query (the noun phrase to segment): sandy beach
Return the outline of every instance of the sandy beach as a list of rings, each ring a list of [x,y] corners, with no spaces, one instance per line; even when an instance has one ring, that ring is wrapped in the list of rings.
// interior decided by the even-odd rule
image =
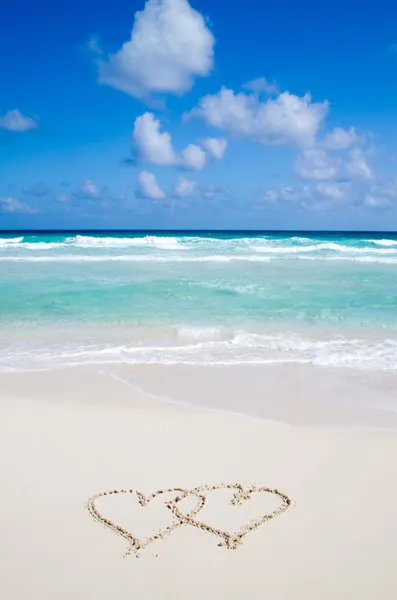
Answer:
[[[395,567],[397,540],[395,461],[397,453],[397,434],[389,432],[277,425],[237,416],[158,402],[116,380],[85,368],[29,373],[5,373],[0,376],[0,432],[2,484],[0,593],[6,600],[87,598],[124,600],[130,597],[180,599],[193,598],[352,599],[394,598],[397,594]],[[133,491],[105,496],[95,500],[99,514],[142,542],[161,533],[136,554],[124,557],[131,545],[128,540],[95,520],[86,508],[90,497],[116,490]],[[218,545],[253,520],[260,521],[234,550]],[[197,494],[186,493],[178,504],[182,522],[167,504],[183,493],[176,491],[149,498],[152,493],[170,489],[191,490],[201,488]],[[293,504],[270,520],[262,519],[282,506],[283,499],[260,488],[278,489]],[[193,388],[211,380],[211,369],[188,381]],[[233,488],[213,491],[207,488],[229,483]],[[193,511],[196,524],[185,519]],[[230,503],[240,493],[240,505]],[[141,375],[141,381],[148,377],[149,367]],[[213,529],[225,532],[226,537],[214,533]]]
[[[192,0],[137,0],[133,2],[25,2],[2,2],[0,20],[1,95],[0,108],[0,600],[397,600],[397,147],[392,123],[397,123],[397,4],[333,3],[331,12],[322,2],[229,2]]]

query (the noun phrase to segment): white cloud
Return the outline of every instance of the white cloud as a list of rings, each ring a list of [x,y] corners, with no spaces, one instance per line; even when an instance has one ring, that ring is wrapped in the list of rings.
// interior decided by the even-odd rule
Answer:
[[[289,186],[267,190],[260,200],[275,205],[290,203],[291,207],[299,208],[310,211],[333,210],[347,210],[359,207],[366,209],[397,209],[397,180],[385,180],[379,184],[373,185],[369,180],[361,181],[355,181],[323,181],[293,188]]]
[[[392,208],[396,204],[389,197],[383,196],[376,196],[371,194],[367,194],[364,201],[364,206],[369,208],[378,209]]]
[[[113,87],[135,97],[142,98],[151,93],[165,93],[180,94],[191,89],[195,76],[207,76],[213,67],[213,48],[215,40],[202,15],[191,7],[187,0],[149,0],[142,11],[136,13],[130,40],[125,43],[117,53],[109,56],[107,61],[98,60],[99,74],[99,82]]]
[[[226,139],[222,138],[216,138],[211,137],[204,139],[203,144],[206,148],[210,156],[216,159],[221,160],[226,150],[228,143]]]
[[[36,120],[31,117],[26,116],[21,113],[18,109],[7,111],[4,117],[0,117],[0,127],[13,132],[24,132],[29,130],[38,128],[38,124]]]
[[[299,202],[307,198],[311,198],[311,191],[308,186],[302,186],[296,189],[289,186],[286,186],[281,188],[269,190],[265,192],[264,196],[264,200],[269,203],[292,202]]]
[[[294,167],[297,174],[304,179],[319,180],[325,180],[334,178],[338,172],[340,162],[339,159],[330,158],[325,151],[317,148],[310,148],[302,151],[296,159]]]
[[[336,200],[342,199],[346,197],[350,189],[350,182],[332,182],[328,183],[319,183],[316,187],[316,191],[323,196]]]
[[[142,171],[138,177],[138,189],[139,193],[143,198],[152,199],[162,199],[166,196],[163,190],[159,186],[153,173]]]
[[[346,164],[346,170],[349,176],[360,179],[373,179],[374,175],[371,169],[366,160],[365,155],[362,150],[355,148],[350,151],[349,154],[350,160]]]
[[[323,210],[330,209],[340,201],[349,197],[351,189],[351,182],[321,182],[314,185],[303,185],[295,188],[287,186],[276,189],[270,189],[264,194],[263,198],[267,203],[272,204],[290,203],[290,205],[307,210]]]
[[[343,159],[339,156],[330,155],[321,147],[316,146],[304,149],[300,152],[295,160],[294,167],[295,173],[304,179],[321,181],[332,180],[343,174],[351,179],[372,180],[374,176],[373,172],[367,162],[365,152],[358,148],[353,148],[349,150],[347,160]],[[340,190],[340,184],[329,184],[327,189],[330,190],[330,185],[338,185]],[[324,185],[322,189],[326,189]],[[336,193],[336,186],[334,189]]]
[[[205,165],[207,156],[205,152],[197,145],[190,144],[182,151],[181,166],[188,170],[201,170]]]
[[[391,180],[379,185],[374,186],[370,189],[372,193],[377,196],[387,196],[392,198],[397,199],[397,183],[395,180]]]
[[[139,160],[143,162],[148,162],[160,166],[175,166],[177,163],[177,158],[172,146],[172,141],[169,133],[160,131],[160,121],[151,113],[147,112],[136,119],[134,124],[133,137],[138,155]]]
[[[207,159],[207,154],[201,147],[190,143],[182,152],[180,156],[177,155],[173,147],[170,133],[160,131],[161,126],[159,120],[151,113],[147,112],[136,119],[133,132],[133,138],[139,162],[143,163],[147,162],[159,166],[169,166],[180,167],[189,170],[200,170],[205,166]]]
[[[18,213],[33,214],[37,212],[37,210],[32,208],[27,204],[19,201],[11,197],[0,197],[0,212],[8,214],[16,214]]]
[[[279,95],[280,91],[275,81],[269,83],[265,77],[260,77],[249,82],[243,85],[243,88],[258,94],[260,93],[264,93],[268,95]]]
[[[363,206],[374,209],[384,209],[396,207],[397,209],[397,186],[395,180],[390,180],[377,185],[371,186],[364,199]]]
[[[177,197],[188,197],[192,196],[196,193],[197,189],[197,182],[193,180],[190,180],[182,176],[177,179],[177,181],[174,192]]]
[[[84,198],[96,198],[100,196],[100,193],[96,185],[90,180],[86,180],[79,188],[77,192],[77,196]]]
[[[342,150],[347,149],[356,144],[362,141],[362,139],[356,133],[353,127],[348,130],[339,127],[335,127],[333,131],[327,134],[323,141],[322,145],[326,148],[330,150]]]
[[[190,116],[201,118],[208,124],[214,127],[228,131],[230,134],[266,144],[291,144],[301,146],[309,146],[313,144],[318,131],[328,111],[328,102],[313,103],[309,94],[299,97],[287,92],[281,93],[277,98],[261,101],[256,94],[238,93],[223,87],[217,94],[204,96],[199,102],[199,106],[191,111]]]

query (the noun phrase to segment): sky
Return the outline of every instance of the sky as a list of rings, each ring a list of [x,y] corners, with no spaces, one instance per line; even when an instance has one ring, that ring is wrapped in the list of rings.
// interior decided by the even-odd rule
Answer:
[[[87,0],[60,2],[45,0],[15,0],[2,7],[0,23],[0,229],[246,229],[397,230],[397,3],[385,0],[369,3],[335,0],[332,4],[315,1],[211,0],[114,0],[110,3]]]

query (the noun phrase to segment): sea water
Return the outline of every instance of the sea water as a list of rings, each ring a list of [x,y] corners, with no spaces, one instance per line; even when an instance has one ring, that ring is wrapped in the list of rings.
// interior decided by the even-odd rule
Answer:
[[[0,233],[0,370],[25,370],[77,364],[244,364],[305,363],[323,366],[397,371],[397,235],[373,233],[282,233],[124,232]]]

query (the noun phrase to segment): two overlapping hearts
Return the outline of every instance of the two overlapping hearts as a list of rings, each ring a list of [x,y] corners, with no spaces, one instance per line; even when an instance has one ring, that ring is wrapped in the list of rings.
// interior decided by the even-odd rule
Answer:
[[[147,496],[136,490],[130,489],[113,490],[97,494],[88,500],[87,508],[92,517],[117,534],[124,538],[128,544],[126,555],[134,554],[139,557],[139,552],[155,541],[168,537],[173,531],[182,526],[190,525],[220,538],[219,545],[231,549],[235,549],[241,545],[247,535],[255,530],[268,521],[282,514],[292,506],[292,501],[287,495],[276,489],[271,489],[261,485],[244,485],[236,482],[235,484],[221,484],[210,486],[203,486],[192,489],[175,488],[159,490]],[[105,497],[113,497],[118,495],[123,497],[134,496],[141,507],[148,507],[155,499],[161,499],[162,508],[168,508],[172,514],[172,520],[168,526],[147,537],[139,538],[133,533],[106,517],[99,510],[97,505]],[[211,493],[220,490],[230,490],[232,494],[230,505],[236,507],[255,497],[270,495],[278,499],[278,505],[273,509],[250,521],[234,532],[226,531],[197,519],[198,514],[202,511]],[[187,499],[194,502],[190,510],[183,510],[183,503],[188,504]]]

